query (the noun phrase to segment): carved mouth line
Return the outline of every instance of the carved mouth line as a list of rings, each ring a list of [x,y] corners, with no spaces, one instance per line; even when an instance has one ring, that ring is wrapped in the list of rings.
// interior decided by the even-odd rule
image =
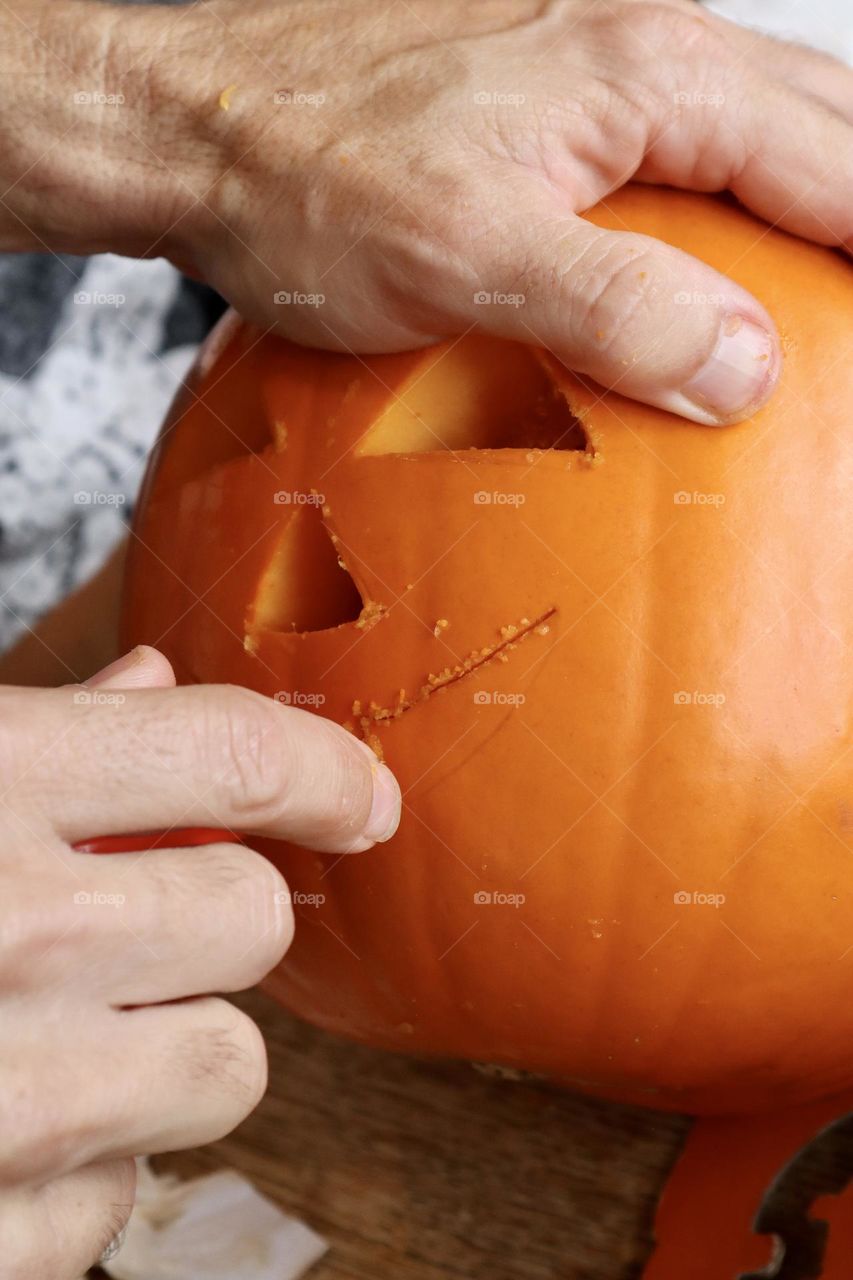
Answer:
[[[423,704],[435,693],[465,679],[494,660],[506,662],[510,652],[533,633],[544,635],[548,633],[548,621],[558,612],[555,604],[533,619],[522,618],[519,623],[500,627],[500,640],[491,645],[472,651],[463,661],[436,674],[430,673],[416,695],[408,698],[405,689],[400,689],[393,707],[384,707],[372,700],[365,706],[361,700],[355,700],[352,705],[353,720],[345,722],[344,727],[361,736],[382,759],[382,744],[375,730],[378,725],[394,722],[407,712]]]

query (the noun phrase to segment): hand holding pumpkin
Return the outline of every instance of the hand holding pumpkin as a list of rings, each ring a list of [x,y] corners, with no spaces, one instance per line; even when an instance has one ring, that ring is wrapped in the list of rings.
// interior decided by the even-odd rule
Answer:
[[[788,229],[827,244],[853,244],[853,73],[827,58],[746,33],[686,0],[661,3],[515,0],[466,5],[440,0],[389,7],[381,0],[341,6],[330,0],[301,4],[215,0],[192,27],[193,65],[201,74],[181,96],[198,123],[188,135],[201,162],[193,186],[204,200],[188,212],[192,253],[206,275],[243,313],[304,343],[365,353],[413,347],[475,328],[554,351],[570,367],[635,398],[712,425],[742,418],[769,396],[779,371],[779,346],[772,320],[754,297],[705,264],[646,236],[594,227],[578,216],[631,177],[705,191],[729,188],[753,210]],[[227,112],[203,110],[228,85]],[[150,74],[164,96],[171,81],[152,66]]]
[[[853,246],[853,72],[827,56],[744,31],[687,0],[498,0],[461,6],[457,0],[416,0],[389,8],[384,0],[220,0],[179,10],[17,0],[0,17],[0,69],[13,94],[0,113],[0,153],[10,185],[0,206],[0,247],[104,248],[144,255],[165,253],[202,274],[246,315],[303,343],[364,353],[415,347],[472,329],[550,348],[570,367],[630,396],[707,424],[742,420],[770,395],[780,366],[778,337],[762,303],[715,269],[650,237],[592,226],[579,215],[631,178],[703,191],[729,190],[767,221],[826,245]],[[23,98],[18,92],[22,59],[47,72]]]
[[[279,961],[291,940],[292,915],[285,883],[269,862],[244,846],[227,843],[103,857],[73,851],[71,844],[93,834],[201,822],[287,834],[326,850],[362,849],[392,832],[400,804],[396,784],[355,739],[331,723],[242,690],[221,688],[174,689],[170,665],[151,649],[140,651],[76,690],[0,690],[3,804],[0,808],[0,893],[4,923],[0,965],[0,1229],[4,1279],[75,1280],[121,1230],[133,1204],[133,1155],[182,1148],[214,1140],[238,1124],[260,1099],[266,1080],[265,1050],[256,1026],[228,1002],[205,994],[251,986]]]

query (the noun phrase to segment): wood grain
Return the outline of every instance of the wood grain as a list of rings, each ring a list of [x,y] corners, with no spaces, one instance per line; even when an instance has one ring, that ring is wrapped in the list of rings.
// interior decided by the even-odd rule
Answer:
[[[244,1171],[263,1192],[325,1236],[333,1248],[311,1273],[311,1280],[597,1280],[635,1280],[649,1251],[654,1205],[688,1126],[684,1118],[598,1102],[541,1085],[486,1079],[467,1065],[418,1062],[353,1046],[297,1022],[257,991],[236,1000],[263,1028],[270,1052],[270,1088],[262,1105],[235,1134],[207,1149],[161,1158],[155,1166],[189,1176],[227,1165]]]

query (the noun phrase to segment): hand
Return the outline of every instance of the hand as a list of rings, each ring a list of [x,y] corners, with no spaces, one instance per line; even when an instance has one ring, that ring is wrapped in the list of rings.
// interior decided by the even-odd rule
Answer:
[[[853,72],[826,56],[741,30],[687,0],[483,0],[467,5],[454,0],[351,0],[217,0],[183,9],[81,5],[78,0],[14,0],[0,11],[0,70],[29,62],[24,95],[14,75],[0,78],[13,92],[0,114],[0,153],[15,181],[0,205],[0,245],[168,254],[206,277],[245,314],[302,342],[368,352],[409,347],[476,328],[551,348],[570,366],[630,395],[705,423],[737,421],[767,399],[779,370],[779,346],[771,320],[756,299],[706,265],[647,237],[598,229],[577,216],[630,178],[708,191],[729,189],[766,220],[828,245],[853,246]],[[524,305],[479,305],[481,294],[522,296]],[[697,300],[689,307],[674,305],[685,291]],[[287,293],[309,301],[276,304]]]
[[[129,1217],[135,1184],[132,1156],[193,1146],[222,1137],[244,1118],[265,1092],[266,1064],[263,1042],[255,1025],[232,1005],[207,993],[235,991],[253,984],[282,958],[294,928],[285,884],[271,864],[252,850],[231,843],[102,857],[74,852],[71,843],[96,834],[196,824],[262,832],[333,852],[364,849],[391,834],[399,812],[399,792],[390,774],[361,743],[331,722],[236,688],[168,688],[174,681],[167,661],[153,649],[136,651],[85,685],[47,691],[0,689],[0,781],[0,903],[0,1232],[3,1280],[75,1280],[105,1249]]]
[[[683,0],[662,3],[517,0],[424,0],[390,6],[383,0],[340,5],[334,0],[213,0],[178,34],[175,64],[149,64],[154,101],[182,100],[188,125],[181,143],[191,187],[204,201],[189,210],[187,251],[207,278],[245,314],[302,342],[363,352],[408,348],[477,327],[499,336],[548,347],[568,365],[623,393],[707,424],[742,418],[767,398],[779,373],[779,346],[772,320],[752,296],[704,264],[644,235],[602,230],[577,216],[631,178],[706,191],[728,188],[766,219],[824,244],[853,244],[853,73],[831,59],[749,34]],[[481,305],[481,295],[524,299],[521,305]],[[301,306],[273,303],[281,290],[310,300]],[[232,85],[227,112],[212,109],[221,90]],[[690,307],[676,304],[685,292],[696,300]]]

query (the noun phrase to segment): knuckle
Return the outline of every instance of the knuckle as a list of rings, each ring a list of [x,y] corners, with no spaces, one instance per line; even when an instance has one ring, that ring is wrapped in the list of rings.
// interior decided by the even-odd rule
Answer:
[[[721,80],[730,81],[731,48],[724,34],[713,25],[711,17],[700,5],[674,0],[667,2],[627,0],[611,20],[607,42],[616,54],[615,62],[605,73],[620,97],[632,104],[639,104],[648,119],[668,119],[679,94],[688,89],[704,89]]]
[[[199,945],[196,938],[184,927],[201,901],[205,902],[205,939],[224,956],[234,957],[227,969],[222,990],[237,991],[256,984],[282,959],[292,941],[294,925],[287,884],[277,868],[262,855],[237,843],[222,842],[206,846],[203,859],[173,851],[140,862],[138,876],[139,890],[134,899],[134,931],[155,940],[159,953],[167,946],[176,963]],[[163,902],[170,903],[170,913],[164,923]]]
[[[231,910],[222,916],[228,923],[230,945],[235,946],[235,932],[232,926],[236,918],[236,937],[241,953],[234,965],[228,989],[237,990],[254,985],[269,973],[281,960],[290,946],[294,931],[293,913],[287,883],[275,866],[259,852],[243,847],[231,845],[222,847],[222,857],[219,863]],[[219,873],[214,866],[214,877]]]
[[[479,256],[481,242],[490,230],[484,210],[480,184],[470,168],[455,161],[440,172],[431,173],[426,192],[408,205],[397,207],[376,226],[365,228],[364,243],[370,253],[383,263],[381,281],[383,308],[395,332],[418,341],[446,333],[452,318],[466,315],[473,282],[471,262]],[[478,146],[472,146],[472,154],[480,156],[482,166],[494,169],[496,161]],[[422,287],[429,280],[430,289]]]
[[[288,885],[280,871],[260,853],[247,850],[244,854],[256,869],[252,881],[252,901],[250,905],[251,917],[257,919],[256,939],[246,956],[246,972],[241,976],[246,985],[251,986],[261,981],[283,958],[291,945],[294,934],[294,915]]]
[[[359,835],[370,809],[372,782],[368,767],[359,767],[338,726],[301,708],[283,707],[246,689],[219,689],[205,732],[212,745],[208,757],[220,796],[224,799],[227,812],[225,823],[241,830],[260,832],[290,828],[298,817],[304,824],[310,813],[312,829],[317,837]],[[322,774],[317,766],[322,753]]]
[[[282,811],[291,790],[295,761],[290,736],[281,731],[283,718],[267,699],[253,692],[228,686],[216,690],[217,697],[205,727],[208,750],[217,787],[224,791],[230,812],[245,826],[265,825]]]
[[[361,836],[369,815],[373,794],[373,781],[369,763],[353,756],[351,748],[345,744],[345,739],[329,721],[323,721],[320,729],[327,739],[324,771],[321,779],[316,779],[313,785],[322,787],[322,802],[314,805],[313,835],[317,838],[325,841],[354,840]]]
[[[141,860],[136,870],[137,880],[144,880],[145,899],[144,906],[139,912],[140,922],[155,930],[161,922],[163,903],[168,902],[176,905],[179,918],[186,920],[187,909],[196,904],[202,894],[211,905],[219,905],[218,899],[226,901],[241,888],[250,871],[241,857],[242,846],[224,841],[204,846],[204,858],[196,858],[186,851],[165,851]]]
[[[715,34],[708,16],[700,11],[692,4],[649,0],[639,3],[635,0],[620,5],[615,21],[627,52],[635,58],[647,58],[650,50],[657,53],[677,51],[681,59],[697,51],[704,52],[714,43]]]
[[[268,1076],[266,1047],[259,1029],[251,1019],[225,1000],[215,998],[205,1001],[209,1015],[205,1023],[194,1028],[176,1047],[179,1071],[196,1087],[230,1103],[221,1113],[225,1128],[216,1135],[221,1136],[244,1118],[258,1105],[266,1090]]]
[[[627,237],[610,239],[604,250],[591,255],[589,263],[579,262],[574,279],[570,306],[571,328],[580,342],[589,343],[595,335],[601,335],[595,345],[598,350],[606,350],[617,342],[632,342],[638,321],[646,319],[653,304],[655,275],[657,267],[653,250]]]

